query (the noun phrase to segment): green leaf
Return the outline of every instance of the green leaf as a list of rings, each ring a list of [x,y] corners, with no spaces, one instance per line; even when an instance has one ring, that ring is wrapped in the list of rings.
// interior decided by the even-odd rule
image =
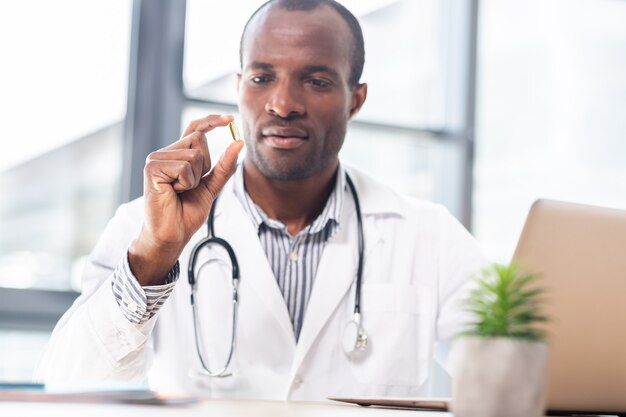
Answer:
[[[471,293],[468,302],[467,309],[475,319],[472,327],[463,334],[485,337],[509,337],[518,339],[535,341],[545,339],[545,333],[536,327],[538,323],[544,322],[548,319],[539,312],[540,298],[544,293],[543,289],[535,285],[537,279],[536,275],[521,273],[519,266],[515,262],[507,265],[499,264],[493,264],[481,272],[478,278],[478,285]]]

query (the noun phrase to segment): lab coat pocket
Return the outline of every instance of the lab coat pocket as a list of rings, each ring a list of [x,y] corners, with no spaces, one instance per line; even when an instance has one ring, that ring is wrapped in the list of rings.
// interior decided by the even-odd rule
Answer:
[[[362,284],[362,323],[369,336],[367,348],[363,355],[350,359],[355,378],[362,383],[370,385],[403,386],[419,387],[427,378],[430,366],[434,329],[434,319],[431,312],[431,292],[428,287],[419,285],[375,284]]]

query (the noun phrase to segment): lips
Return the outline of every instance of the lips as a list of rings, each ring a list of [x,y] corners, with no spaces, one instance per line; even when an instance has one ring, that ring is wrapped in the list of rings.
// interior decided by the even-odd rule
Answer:
[[[262,129],[262,136],[271,147],[279,149],[294,149],[302,145],[308,138],[308,134],[305,130],[293,127],[270,127]]]
[[[270,127],[262,129],[262,136],[285,137],[283,138],[292,137],[297,138],[304,139],[308,138],[308,133],[304,130],[299,128],[291,127]]]

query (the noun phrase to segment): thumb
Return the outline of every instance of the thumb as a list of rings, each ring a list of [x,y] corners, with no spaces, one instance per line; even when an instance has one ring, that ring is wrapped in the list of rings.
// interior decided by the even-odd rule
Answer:
[[[211,200],[214,200],[220,191],[229,179],[235,173],[238,156],[244,145],[244,141],[235,141],[228,146],[217,163],[209,173],[202,178],[201,183],[209,193],[211,196]]]

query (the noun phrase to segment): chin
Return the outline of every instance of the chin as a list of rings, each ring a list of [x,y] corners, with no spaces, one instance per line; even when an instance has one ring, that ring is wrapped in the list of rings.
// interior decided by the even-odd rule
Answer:
[[[267,155],[257,152],[250,153],[251,160],[261,174],[268,179],[276,181],[293,181],[302,180],[313,176],[324,170],[324,164],[321,163],[321,158],[312,156],[301,158],[298,161],[294,160],[294,155],[283,155],[283,157],[275,155]]]
[[[293,181],[305,179],[312,175],[309,171],[305,170],[297,169],[276,169],[276,166],[271,169],[260,169],[261,173],[267,178],[271,180],[278,181]]]
[[[262,160],[260,161],[254,161],[256,167],[267,179],[278,181],[292,181],[301,180],[312,176],[316,171],[310,167],[305,166],[305,164],[294,164],[293,161],[272,161]]]

